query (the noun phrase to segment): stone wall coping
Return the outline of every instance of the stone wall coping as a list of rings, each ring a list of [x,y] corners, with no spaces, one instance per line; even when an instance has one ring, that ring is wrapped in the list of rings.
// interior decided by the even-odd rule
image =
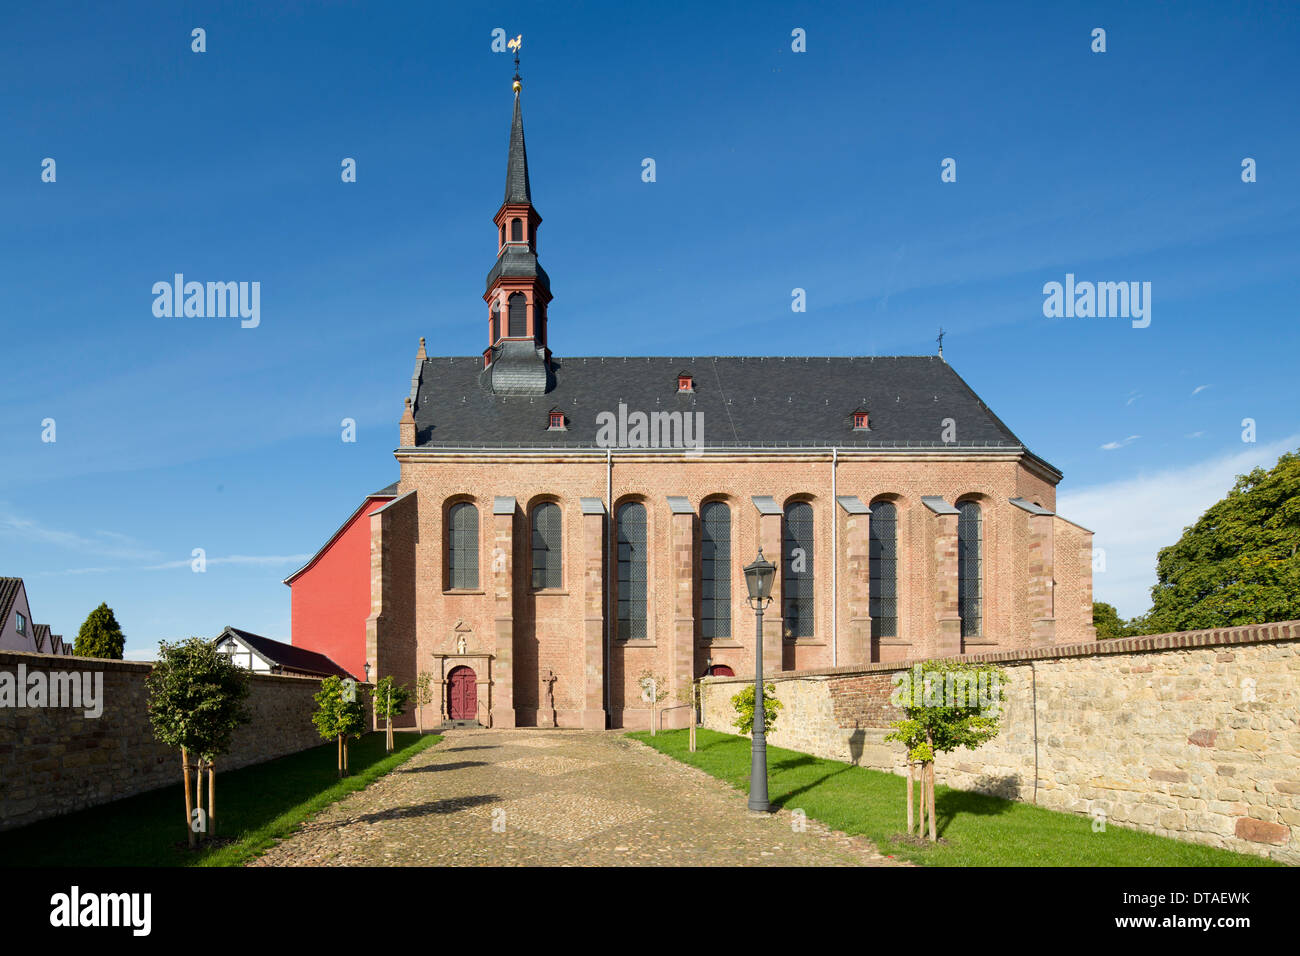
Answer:
[[[1019,664],[1035,661],[1121,654],[1156,652],[1194,648],[1278,642],[1300,640],[1300,619],[1280,622],[1189,631],[1062,645],[1053,645],[948,657],[917,657],[897,661],[804,670],[781,671],[767,675],[766,680],[810,679],[861,674],[892,673],[909,669],[915,665],[928,661],[948,659],[971,663]],[[753,677],[703,677],[709,683],[751,683]]]
[[[95,670],[146,673],[152,670],[154,662],[147,662],[64,655],[55,655],[23,651],[5,650],[0,652],[0,669],[16,668],[19,663],[26,663],[29,668],[36,667],[53,670]],[[248,676],[254,681],[306,681],[318,683],[324,678],[282,674],[265,674],[250,672]],[[359,687],[372,688],[373,684],[357,681]]]

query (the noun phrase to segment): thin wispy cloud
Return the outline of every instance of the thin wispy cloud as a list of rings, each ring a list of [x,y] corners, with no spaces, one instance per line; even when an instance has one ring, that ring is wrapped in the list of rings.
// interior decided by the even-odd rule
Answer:
[[[1207,433],[1203,430],[1200,430],[1190,433],[1185,437],[1189,438],[1198,438],[1202,437]]]
[[[1154,585],[1157,551],[1177,542],[1185,529],[1228,492],[1237,476],[1258,467],[1272,468],[1281,454],[1296,448],[1300,441],[1300,432],[1268,445],[1251,445],[1239,452],[1224,454],[1186,466],[1137,475],[1063,494],[1057,500],[1057,512],[1094,531],[1094,548],[1104,549],[1106,570],[1094,572],[1094,599],[1114,604],[1125,618],[1146,612],[1150,605],[1150,587]]]
[[[9,512],[2,512],[0,516],[0,536],[56,546],[81,553],[127,561],[156,559],[162,553],[156,549],[146,547],[128,536],[112,532],[97,531],[92,538],[78,533],[45,526],[34,520]]]
[[[211,557],[205,557],[204,562],[207,566],[233,565],[238,566],[269,567],[300,564],[311,558],[308,553],[288,555],[235,555]],[[191,567],[196,559],[191,557],[156,564],[139,566],[83,567],[52,571],[37,572],[37,576],[42,575],[77,575],[172,570]]]
[[[311,555],[303,553],[292,555],[236,555],[209,557],[204,559],[206,565],[277,566],[305,562]],[[191,566],[195,558],[187,558],[144,567],[137,570],[167,570]]]
[[[1120,441],[1114,441],[1106,443],[1100,446],[1100,449],[1109,451],[1118,449],[1124,447],[1141,438],[1141,435],[1131,435]]]
[[[1130,406],[1139,399],[1143,397],[1143,395],[1136,391],[1128,393],[1130,394],[1125,402],[1125,407]]]
[[[1204,385],[1199,385],[1192,391],[1191,395],[1194,396],[1207,389],[1212,387],[1209,383]]]

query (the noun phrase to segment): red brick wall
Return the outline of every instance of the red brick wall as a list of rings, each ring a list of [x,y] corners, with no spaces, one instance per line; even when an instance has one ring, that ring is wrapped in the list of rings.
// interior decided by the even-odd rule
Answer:
[[[514,496],[518,504],[513,527],[511,674],[515,720],[526,727],[537,720],[542,674],[553,670],[556,711],[561,726],[580,726],[586,688],[580,497],[606,499],[606,466],[604,454],[528,455],[486,452],[460,455],[398,452],[402,473],[399,492],[415,491],[420,502],[413,574],[414,631],[418,661],[446,648],[458,620],[472,626],[474,642],[490,653],[496,647],[496,610],[490,584],[494,495]],[[637,682],[644,669],[671,680],[682,664],[673,647],[681,632],[675,597],[683,593],[674,572],[669,495],[684,495],[694,512],[693,535],[698,544],[698,511],[704,499],[724,499],[732,509],[732,639],[705,643],[694,630],[693,673],[702,675],[709,659],[742,674],[753,669],[753,613],[744,602],[743,568],[757,553],[760,521],[751,497],[769,495],[782,507],[794,497],[810,501],[814,510],[815,636],[772,644],[771,652],[783,669],[823,668],[832,665],[831,521],[839,509],[833,502],[830,453],[757,454],[740,451],[698,456],[621,453],[613,455],[613,511],[628,500],[646,504],[649,550],[648,641],[633,646],[614,641],[607,671],[612,726],[648,726],[649,714]],[[900,641],[878,652],[884,659],[921,656],[937,647],[934,535],[941,520],[920,502],[921,495],[941,495],[950,503],[975,494],[985,507],[985,649],[1029,646],[1025,514],[1007,501],[1020,494],[1053,508],[1055,490],[1016,454],[973,455],[880,453],[839,458],[836,493],[856,495],[866,504],[883,494],[895,497],[899,519]],[[472,500],[479,509],[481,586],[462,593],[444,589],[445,519],[452,500]],[[555,500],[563,511],[564,585],[555,592],[533,593],[530,578],[530,510],[540,500]],[[838,664],[851,663],[850,608],[841,601]],[[838,540],[840,577],[851,574],[847,532]],[[767,622],[779,627],[779,590]],[[606,554],[606,578],[616,575]],[[1090,565],[1066,573],[1090,573]]]

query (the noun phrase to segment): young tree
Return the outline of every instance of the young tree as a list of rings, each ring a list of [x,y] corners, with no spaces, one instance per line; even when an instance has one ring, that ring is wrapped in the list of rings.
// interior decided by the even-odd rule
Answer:
[[[378,681],[372,694],[377,719],[386,720],[386,750],[391,753],[394,749],[392,720],[403,713],[410,694],[407,686],[396,684],[394,678],[390,675]]]
[[[1259,468],[1239,477],[1230,493],[1209,508],[1177,543],[1158,552],[1157,582],[1152,588],[1153,606],[1144,625],[1143,634],[1263,623],[1300,618],[1300,451],[1282,455],[1270,471]]]
[[[656,675],[648,669],[644,669],[639,676],[638,684],[642,692],[642,700],[651,704],[652,711],[651,718],[651,736],[655,734],[659,703],[666,699],[669,694],[668,682],[661,676]]]
[[[243,704],[249,693],[248,674],[206,639],[194,637],[179,643],[161,643],[159,658],[146,681],[149,696],[148,711],[155,736],[163,743],[181,749],[184,778],[188,842],[192,848],[197,838],[215,832],[215,758],[229,751],[230,740],[236,728],[251,718]],[[190,775],[190,754],[197,756],[197,792],[191,800]],[[208,773],[208,804],[206,813],[203,808],[202,782],[204,768]]]
[[[365,707],[355,681],[344,681],[335,675],[322,680],[320,689],[314,698],[318,708],[312,719],[323,739],[338,741],[338,776],[342,778],[347,768],[347,739],[352,736],[359,736],[365,729]]]
[[[754,685],[748,683],[742,690],[730,699],[737,714],[733,724],[743,736],[752,734],[755,703]],[[774,729],[778,714],[784,705],[775,695],[775,685],[765,682],[763,696],[765,733],[770,734]]]
[[[434,702],[433,673],[426,671],[421,671],[417,676],[414,689],[414,700],[418,732],[423,735],[422,716],[422,708]]]
[[[91,612],[81,626],[75,640],[73,652],[76,656],[93,657],[111,659],[123,659],[125,637],[111,609],[106,603],[102,603]]]
[[[934,763],[937,755],[963,747],[974,749],[998,735],[1005,700],[1006,674],[1000,668],[949,660],[932,661],[901,673],[890,701],[904,712],[904,719],[891,722],[892,731],[883,739],[901,742],[906,747],[908,756],[907,817],[909,836],[912,832],[914,771],[919,767],[921,787],[919,835],[926,831],[925,820],[929,817],[928,838],[932,842],[936,841]]]

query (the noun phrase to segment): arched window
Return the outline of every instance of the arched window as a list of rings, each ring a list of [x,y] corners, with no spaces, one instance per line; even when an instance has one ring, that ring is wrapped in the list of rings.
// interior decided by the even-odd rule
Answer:
[[[618,574],[617,599],[617,636],[623,640],[644,640],[647,635],[647,592],[646,509],[640,502],[630,502],[619,508],[617,516],[617,552]]]
[[[558,588],[562,587],[562,556],[561,512],[558,505],[553,502],[542,502],[534,508],[532,516],[532,585],[533,589]]]
[[[500,336],[500,309],[494,308],[491,313],[490,328],[490,344],[495,345]]]
[[[869,554],[869,601],[872,638],[897,637],[897,508],[891,501],[878,501],[871,504]]]
[[[452,506],[448,515],[448,573],[449,587],[453,589],[477,589],[479,580],[478,556],[479,536],[478,510],[471,502],[461,502]]]
[[[701,509],[701,635],[704,639],[727,638],[731,636],[731,514],[727,504],[720,501],[706,502]]]
[[[527,314],[526,296],[522,293],[517,292],[510,295],[508,302],[508,336],[513,337],[526,336]]]
[[[976,636],[982,633],[982,519],[980,505],[974,501],[958,502],[958,595],[962,637]]]
[[[500,227],[500,245],[504,247],[505,241],[505,226],[504,221]]]
[[[782,583],[784,629],[786,638],[814,637],[814,566],[813,543],[813,508],[808,502],[799,501],[788,504],[785,509],[784,534],[782,561],[783,578]]]
[[[522,228],[523,230],[522,222],[520,219],[516,218],[512,220],[511,227],[511,241],[522,241],[523,237]]]

